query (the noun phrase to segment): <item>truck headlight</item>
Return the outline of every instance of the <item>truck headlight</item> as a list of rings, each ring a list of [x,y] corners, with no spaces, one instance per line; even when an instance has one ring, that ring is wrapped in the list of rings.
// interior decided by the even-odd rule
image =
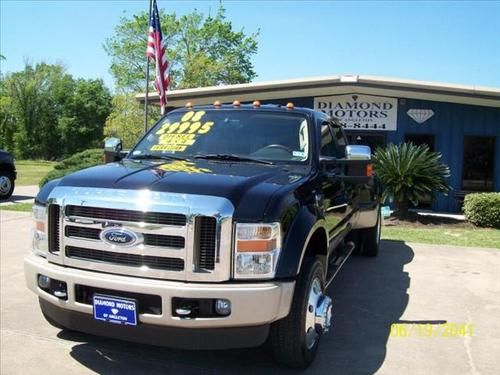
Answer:
[[[47,207],[35,204],[32,211],[34,223],[33,234],[32,249],[34,254],[45,257],[47,256],[48,248],[47,223]]]
[[[236,228],[234,266],[234,274],[235,278],[243,279],[254,278],[270,278],[274,277],[277,263],[281,248],[281,232],[279,223],[271,223],[247,224],[237,223]]]

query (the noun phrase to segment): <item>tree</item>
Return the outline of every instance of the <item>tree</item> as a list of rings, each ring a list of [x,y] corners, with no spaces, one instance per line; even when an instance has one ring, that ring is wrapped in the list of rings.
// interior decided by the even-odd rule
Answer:
[[[14,136],[16,128],[16,125],[12,111],[12,101],[8,94],[7,87],[5,80],[0,78],[0,149],[12,152],[14,151]]]
[[[101,80],[74,80],[72,76],[66,73],[63,66],[41,63],[34,65],[27,63],[24,70],[1,77],[0,84],[0,141],[19,158],[34,158],[53,159],[91,147],[102,141],[104,122],[111,109],[111,95]]]
[[[440,162],[441,154],[436,152],[430,152],[428,145],[423,145],[417,146],[411,143],[404,143],[399,145],[390,144],[385,148],[377,148],[374,154],[373,161],[373,166],[385,189],[383,198],[384,202],[389,197],[393,199],[395,209],[394,216],[404,218],[408,216],[409,201],[416,205],[427,194],[434,192],[446,192],[450,189],[446,180],[450,175],[450,171],[448,166]]]
[[[257,39],[258,33],[247,36],[243,30],[234,32],[231,22],[226,20],[224,7],[219,6],[215,16],[205,16],[196,10],[191,13],[178,17],[175,13],[170,14],[160,11],[162,29],[167,48],[167,55],[171,63],[172,88],[188,88],[213,85],[243,83],[251,81],[256,75],[251,62],[251,56],[257,52]],[[144,91],[146,66],[145,51],[147,40],[148,13],[142,11],[130,18],[123,17],[120,22],[115,28],[114,36],[107,39],[104,45],[105,50],[112,59],[111,72],[115,79],[116,87],[120,90],[135,92]]]
[[[142,105],[138,103],[133,94],[116,94],[112,100],[112,111],[106,121],[104,132],[105,137],[117,137],[121,138],[125,149],[131,148],[138,141],[140,136],[144,133],[144,109]],[[149,110],[149,126],[153,125],[156,119],[161,115],[158,107],[151,106]]]
[[[112,103],[110,92],[105,86],[101,79],[90,80],[78,79],[75,84],[74,91],[63,111],[63,116],[59,118],[58,125],[63,148],[63,155],[69,155],[93,147],[98,147],[102,140],[105,121],[111,111]]]
[[[27,64],[24,70],[5,76],[6,94],[10,101],[8,110],[15,123],[14,144],[14,150],[17,157],[28,158],[43,158],[50,159],[58,156],[60,146],[57,131],[57,119],[60,108],[65,104],[57,101],[55,93],[60,93],[61,98],[65,98],[63,93],[71,93],[73,88],[72,78],[64,72],[64,68],[60,66],[41,63],[35,66]]]

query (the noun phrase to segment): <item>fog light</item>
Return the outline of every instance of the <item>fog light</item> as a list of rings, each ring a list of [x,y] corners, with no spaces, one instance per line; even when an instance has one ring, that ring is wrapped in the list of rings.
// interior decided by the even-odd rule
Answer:
[[[59,298],[66,299],[67,297],[67,292],[64,290],[54,290],[53,294],[55,294],[53,295]]]
[[[231,303],[229,300],[225,299],[218,299],[216,300],[215,309],[217,314],[225,316],[229,315],[231,312]]]
[[[38,277],[38,286],[42,289],[49,289],[50,287],[50,278],[47,276],[39,274]]]
[[[52,294],[60,299],[62,299],[66,300],[67,298],[67,285],[65,282],[57,280],[55,280],[56,282],[52,284],[53,289]]]

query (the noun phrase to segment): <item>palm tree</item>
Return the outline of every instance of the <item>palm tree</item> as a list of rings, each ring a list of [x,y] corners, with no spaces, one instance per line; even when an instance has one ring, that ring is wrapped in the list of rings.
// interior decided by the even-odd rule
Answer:
[[[450,188],[446,180],[450,175],[449,167],[445,164],[441,163],[441,154],[436,152],[431,152],[426,144],[417,146],[412,143],[403,143],[399,145],[390,144],[385,148],[377,148],[374,154],[373,161],[374,169],[385,188],[383,198],[384,202],[387,198],[392,198],[395,210],[393,215],[400,218],[404,218],[408,216],[409,201],[415,205],[426,195],[433,192],[447,192]]]

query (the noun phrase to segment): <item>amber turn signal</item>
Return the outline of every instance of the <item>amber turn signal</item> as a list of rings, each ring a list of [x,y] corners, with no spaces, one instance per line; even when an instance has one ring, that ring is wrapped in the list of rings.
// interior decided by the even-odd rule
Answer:
[[[372,176],[373,174],[373,167],[371,163],[366,165],[366,176]]]
[[[44,222],[38,221],[36,221],[36,230],[43,232],[45,232],[45,226]]]
[[[272,239],[268,240],[237,240],[237,252],[266,252],[271,251],[275,249],[277,244],[276,239]]]

